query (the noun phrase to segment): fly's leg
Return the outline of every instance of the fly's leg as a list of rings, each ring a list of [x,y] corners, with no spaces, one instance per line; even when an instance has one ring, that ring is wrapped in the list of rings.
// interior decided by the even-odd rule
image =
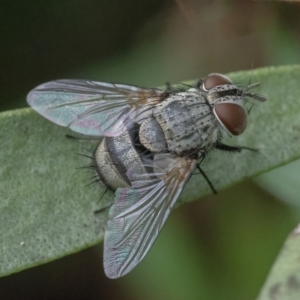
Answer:
[[[65,137],[70,139],[81,140],[94,140],[101,141],[102,137],[96,137],[80,136],[80,137],[73,135],[69,134],[65,134]]]
[[[209,179],[205,173],[201,168],[199,164],[197,164],[197,168],[201,174],[207,182],[211,189],[214,194],[217,194],[217,192],[212,183]]]
[[[207,153],[203,152],[200,157],[197,158],[199,162],[197,164],[197,168],[199,172],[199,173],[196,174],[201,174],[204,178],[208,184],[214,194],[217,194],[217,192],[212,183],[209,179],[207,175],[205,173],[200,166],[203,161],[204,161],[206,154]]]
[[[100,213],[110,208],[113,204],[113,202],[101,208],[94,211],[93,213],[96,214]]]
[[[240,153],[243,149],[256,152],[258,151],[258,149],[250,148],[251,147],[239,146],[231,146],[224,144],[220,142],[217,142],[215,146],[215,148],[221,150],[225,151],[230,152]]]
[[[181,84],[173,86],[168,82],[166,84],[166,88],[164,92],[164,97],[166,98],[177,93],[182,92],[184,92],[188,89],[186,88],[190,88],[193,86],[182,84]]]
[[[112,202],[103,207],[98,209],[94,211],[94,214],[97,214],[104,211],[108,209],[113,205],[114,201],[112,201]],[[106,188],[102,195],[101,196],[98,202],[99,203],[109,188]]]
[[[203,80],[202,79],[198,79],[195,84],[195,88],[200,89],[201,89],[201,88],[203,84]]]

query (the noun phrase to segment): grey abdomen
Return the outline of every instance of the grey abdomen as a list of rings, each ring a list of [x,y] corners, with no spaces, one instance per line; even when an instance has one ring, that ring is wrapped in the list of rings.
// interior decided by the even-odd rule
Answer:
[[[132,179],[131,174],[137,175],[147,174],[147,171],[143,165],[142,160],[145,155],[149,156],[150,155],[145,148],[141,147],[136,139],[136,135],[138,135],[138,129],[132,128],[130,131],[116,137],[104,137],[94,154],[94,162],[99,179],[107,186],[111,189],[115,190],[120,187],[128,187],[132,186]]]

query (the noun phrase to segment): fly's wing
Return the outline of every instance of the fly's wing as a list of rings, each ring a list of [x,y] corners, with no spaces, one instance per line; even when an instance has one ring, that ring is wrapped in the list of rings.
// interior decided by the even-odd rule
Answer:
[[[163,99],[163,91],[158,89],[144,89],[128,85],[100,82],[80,80],[58,80],[45,83],[37,87],[30,92],[27,97],[27,101],[31,107],[43,116],[53,122],[59,125],[68,127],[75,132],[92,136],[115,136],[121,134],[124,130],[127,123],[133,120],[145,117],[151,112],[152,107]]]
[[[126,274],[130,271],[142,260],[153,244],[173,207],[185,184],[189,178],[196,165],[196,161],[189,159],[176,157],[170,158],[168,164],[171,162],[172,167],[167,170],[162,169],[154,171],[155,175],[149,176],[149,174],[139,175],[132,174],[131,180],[132,184],[132,188],[121,188],[117,189],[114,205],[110,208],[109,217],[104,242],[104,267],[106,275],[110,278],[117,278]]]

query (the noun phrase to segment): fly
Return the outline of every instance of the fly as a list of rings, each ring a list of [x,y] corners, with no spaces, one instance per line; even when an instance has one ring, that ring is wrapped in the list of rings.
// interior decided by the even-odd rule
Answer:
[[[110,278],[117,278],[128,273],[142,260],[153,244],[176,202],[183,188],[193,172],[199,165],[211,149],[216,149],[239,152],[242,148],[225,145],[221,141],[224,136],[236,136],[242,134],[247,126],[247,111],[244,106],[250,98],[263,102],[267,99],[262,96],[248,91],[259,84],[252,84],[245,88],[238,87],[226,76],[213,72],[203,80],[196,81],[195,85],[179,88],[168,87],[166,91],[159,89],[147,89],[129,85],[80,80],[60,80],[48,82],[38,86],[29,93],[27,99],[30,106],[40,114],[56,124],[67,127],[76,132],[89,136],[103,137],[93,156],[93,162],[97,176],[107,187],[115,192],[114,202],[109,211],[109,216],[104,239],[104,267],[106,275]]]

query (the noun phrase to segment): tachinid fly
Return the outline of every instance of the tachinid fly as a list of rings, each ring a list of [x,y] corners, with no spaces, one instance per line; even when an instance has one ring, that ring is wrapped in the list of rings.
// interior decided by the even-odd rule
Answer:
[[[203,80],[197,81],[193,87],[183,85],[179,88],[168,87],[166,91],[158,89],[146,89],[128,85],[79,80],[59,80],[46,83],[35,88],[28,94],[27,101],[31,107],[50,121],[84,135],[103,137],[93,156],[94,165],[99,179],[110,189],[116,191],[114,202],[109,211],[109,218],[105,232],[104,249],[104,266],[106,275],[111,278],[116,278],[127,274],[141,261],[153,244],[187,181],[195,169],[212,148],[230,151],[240,151],[242,147],[233,147],[221,143],[222,136],[240,135],[247,127],[247,111],[244,106],[250,98],[260,101],[266,101],[264,97],[249,92],[256,84],[241,88],[236,85],[227,77],[213,72]]]

